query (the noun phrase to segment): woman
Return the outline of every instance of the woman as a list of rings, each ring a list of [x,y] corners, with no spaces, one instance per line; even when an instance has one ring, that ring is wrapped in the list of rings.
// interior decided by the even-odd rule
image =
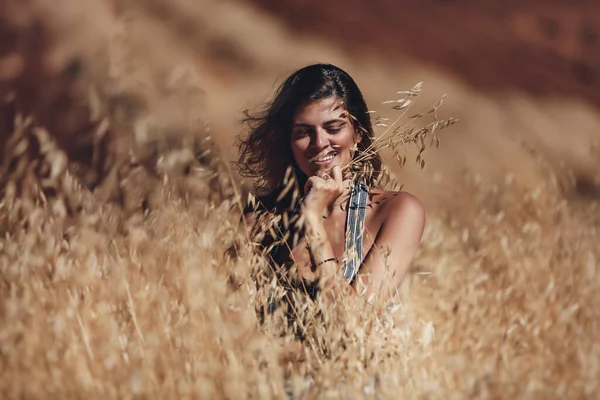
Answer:
[[[376,304],[382,305],[389,301],[401,283],[420,242],[425,222],[424,208],[418,199],[409,193],[380,190],[376,183],[381,167],[380,156],[369,151],[374,137],[369,113],[359,88],[346,72],[332,65],[317,64],[302,68],[288,77],[260,115],[252,116],[247,113],[244,121],[250,128],[246,136],[241,137],[239,165],[242,175],[253,179],[259,195],[259,208],[246,210],[245,217],[250,227],[265,227],[262,219],[266,216],[277,222],[264,231],[260,241],[267,249],[275,265],[285,265],[288,269],[295,265],[307,287],[315,287],[317,281],[321,292],[330,293],[349,292],[375,299]],[[286,171],[292,170],[299,196],[294,196]]]

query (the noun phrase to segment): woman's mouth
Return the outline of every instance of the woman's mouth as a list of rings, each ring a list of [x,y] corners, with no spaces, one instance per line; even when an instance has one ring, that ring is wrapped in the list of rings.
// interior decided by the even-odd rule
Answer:
[[[335,157],[337,154],[337,152],[330,152],[325,155],[321,156],[314,157],[308,160],[312,163],[320,167],[328,165]]]

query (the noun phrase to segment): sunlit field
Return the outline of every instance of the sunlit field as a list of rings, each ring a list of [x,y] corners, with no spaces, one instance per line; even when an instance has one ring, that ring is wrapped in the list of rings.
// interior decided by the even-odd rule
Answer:
[[[235,68],[262,68],[259,63],[235,59],[236,49],[200,32],[232,9],[210,1],[134,2],[91,1],[84,6],[70,0],[61,0],[51,8],[42,2],[20,0],[0,4],[0,140],[1,156],[0,249],[0,394],[6,399],[85,398],[328,399],[469,398],[595,398],[600,391],[600,239],[600,210],[597,192],[581,190],[581,180],[555,167],[542,148],[527,148],[527,185],[519,174],[508,171],[498,179],[486,179],[486,173],[470,169],[441,182],[451,201],[428,201],[427,224],[421,247],[392,308],[379,315],[364,303],[299,299],[306,340],[297,342],[281,311],[260,322],[260,311],[280,288],[269,277],[267,260],[257,251],[240,219],[250,186],[239,178],[231,162],[230,147],[238,131],[227,128],[223,115],[241,116],[241,110],[227,110],[220,89],[244,85]],[[462,110],[457,123],[442,131],[439,149],[427,148],[422,158],[432,163],[466,118],[479,110]],[[415,151],[408,148],[409,181],[434,180],[414,164]],[[389,150],[384,159],[401,184],[403,171]],[[239,90],[245,97],[256,88],[251,82]],[[427,96],[416,107],[422,111],[431,105]],[[256,105],[271,86],[257,92]],[[212,85],[203,79],[210,73],[216,77]],[[423,92],[436,89],[425,80]],[[375,106],[377,113],[388,112],[384,105]],[[453,101],[451,91],[441,109]],[[181,29],[172,34],[170,23]]]

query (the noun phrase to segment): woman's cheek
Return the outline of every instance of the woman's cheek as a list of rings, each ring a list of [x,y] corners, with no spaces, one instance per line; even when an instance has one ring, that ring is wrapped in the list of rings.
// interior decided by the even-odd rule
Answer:
[[[309,171],[308,170],[309,166],[307,161],[305,157],[304,156],[304,152],[299,150],[300,149],[292,147],[292,154],[295,162],[302,172],[308,175],[309,175]]]

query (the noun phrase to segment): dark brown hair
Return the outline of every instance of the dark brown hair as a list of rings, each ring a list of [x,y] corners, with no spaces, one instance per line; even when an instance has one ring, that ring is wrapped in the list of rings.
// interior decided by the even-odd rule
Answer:
[[[357,132],[363,137],[358,145],[357,154],[361,153],[371,145],[373,138],[373,130],[369,112],[360,90],[350,75],[338,67],[328,64],[315,64],[300,69],[289,76],[277,90],[273,99],[254,115],[244,110],[245,117],[242,121],[242,126],[247,126],[248,132],[238,139],[239,157],[237,165],[241,175],[254,180],[254,187],[258,195],[272,194],[280,187],[288,167],[292,166],[301,189],[307,176],[296,166],[290,145],[290,138],[292,119],[298,108],[309,103],[334,96],[341,99]],[[377,154],[372,154],[366,162],[366,169],[373,171],[366,176],[368,185],[373,185],[381,168],[381,157]]]

